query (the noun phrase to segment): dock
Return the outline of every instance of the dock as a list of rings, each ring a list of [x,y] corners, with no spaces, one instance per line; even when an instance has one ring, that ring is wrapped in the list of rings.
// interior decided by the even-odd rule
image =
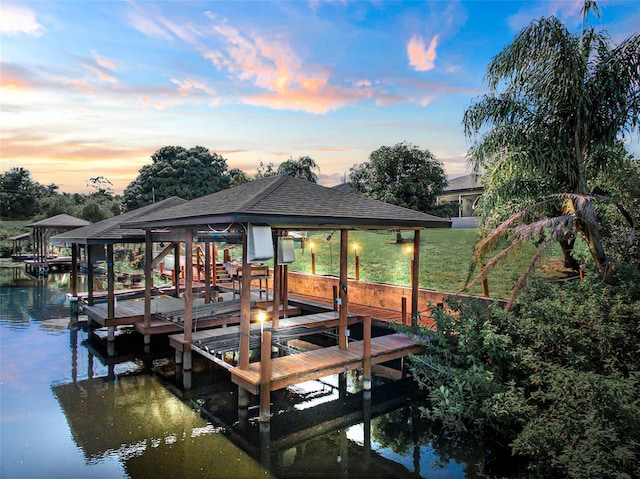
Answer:
[[[270,391],[282,389],[291,385],[363,367],[364,349],[364,341],[350,342],[347,349],[341,349],[337,345],[271,359],[271,372],[269,385]],[[400,358],[412,354],[418,354],[423,351],[423,347],[419,345],[411,338],[402,334],[392,334],[371,339],[371,364],[378,364]],[[251,363],[246,371],[236,367],[231,368],[232,381],[243,388],[256,395],[260,394],[261,378],[261,363]]]

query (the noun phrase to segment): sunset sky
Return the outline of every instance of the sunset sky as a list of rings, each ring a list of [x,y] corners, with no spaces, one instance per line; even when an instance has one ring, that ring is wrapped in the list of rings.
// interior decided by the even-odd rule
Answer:
[[[486,64],[528,23],[543,16],[556,15],[572,29],[579,29],[581,1],[437,1],[415,2],[385,1],[167,1],[1,1],[0,6],[0,97],[1,173],[18,166],[28,169],[36,182],[57,184],[62,192],[91,192],[86,180],[99,175],[108,178],[120,194],[156,150],[166,145],[203,146],[226,157],[228,167],[254,172],[260,161],[277,165],[290,157],[310,156],[321,166],[320,183],[330,186],[340,183],[353,164],[364,162],[373,150],[405,141],[430,150],[442,161],[450,178],[467,173],[464,155],[469,147],[461,126],[463,111],[486,89],[483,80]],[[638,30],[640,23],[640,2],[633,0],[598,1],[603,18],[591,22],[607,30],[616,43]],[[629,146],[637,154],[640,150],[636,137]]]

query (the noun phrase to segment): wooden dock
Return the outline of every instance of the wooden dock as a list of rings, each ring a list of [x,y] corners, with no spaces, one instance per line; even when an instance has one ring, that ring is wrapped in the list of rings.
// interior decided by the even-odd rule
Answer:
[[[271,362],[270,391],[279,390],[291,385],[363,367],[364,352],[363,351],[364,341],[350,342],[347,349],[341,349],[337,346],[329,347],[281,357],[273,358]],[[410,337],[402,334],[391,334],[371,339],[371,364],[377,364],[396,359],[412,354],[418,354],[423,351],[423,347],[419,345]],[[248,370],[243,370],[238,367],[231,368],[232,381],[243,388],[256,395],[260,393],[261,377],[261,367],[260,362],[250,364]]]

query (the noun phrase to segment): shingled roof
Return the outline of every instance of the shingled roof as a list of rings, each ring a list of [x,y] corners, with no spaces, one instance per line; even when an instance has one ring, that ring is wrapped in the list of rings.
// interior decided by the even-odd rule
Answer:
[[[39,228],[62,229],[77,228],[91,224],[90,222],[67,214],[61,214],[38,221],[28,225],[28,227]]]
[[[125,222],[123,226],[129,228],[194,227],[212,225],[228,225],[234,223],[250,223],[267,224],[277,228],[298,229],[330,229],[351,228],[374,229],[413,229],[451,227],[449,220],[326,187],[288,176],[278,176],[257,180],[195,199],[175,207],[147,215],[143,218]]]
[[[54,242],[67,243],[92,244],[105,243],[141,242],[145,240],[145,231],[141,229],[129,228],[121,228],[121,224],[126,221],[131,221],[144,218],[150,214],[185,203],[188,201],[175,196],[101,221],[96,223],[53,236],[50,240]]]

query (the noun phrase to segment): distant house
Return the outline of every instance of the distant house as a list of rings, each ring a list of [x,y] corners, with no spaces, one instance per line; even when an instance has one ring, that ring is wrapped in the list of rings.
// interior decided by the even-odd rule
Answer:
[[[459,207],[458,212],[458,217],[466,217],[474,215],[475,203],[478,198],[483,194],[483,187],[480,181],[480,175],[474,173],[448,180],[448,185],[442,195],[438,196],[438,203],[449,202],[457,203]]]
[[[347,182],[346,182],[339,184],[332,187],[332,189],[340,191],[346,193],[357,193],[353,187]]]

